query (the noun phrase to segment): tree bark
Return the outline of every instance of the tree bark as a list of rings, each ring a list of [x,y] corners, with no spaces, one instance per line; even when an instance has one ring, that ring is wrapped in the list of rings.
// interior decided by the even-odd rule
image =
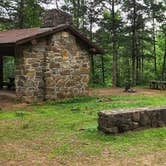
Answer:
[[[103,55],[101,55],[101,59],[102,71],[102,81],[104,85],[105,83],[105,71],[104,60]]]
[[[133,0],[133,18],[132,33],[132,85],[135,86],[136,84],[136,77],[137,79],[136,72],[136,28],[135,30],[136,26],[136,0]]]
[[[21,0],[20,3],[18,10],[18,20],[19,18],[18,23],[19,28],[24,28],[24,0]]]
[[[112,46],[113,62],[113,87],[116,87],[117,85],[118,69],[117,56],[117,52],[116,37],[116,32],[115,17],[115,0],[112,0]]]
[[[3,86],[3,57],[4,56],[0,55],[0,88],[4,87]]]
[[[90,38],[92,42],[93,40],[93,13],[91,8],[90,10]]]
[[[163,77],[166,75],[166,34],[165,36],[165,49],[164,53],[163,64],[162,75],[162,79],[165,80],[166,78]]]
[[[154,70],[156,74],[157,70],[157,63],[156,50],[156,42],[155,29],[155,24],[154,13],[153,15],[153,50],[154,64]]]
[[[91,60],[91,79],[92,81],[90,82],[94,83],[95,70],[94,65],[94,58],[92,54],[90,58],[91,58],[90,62]]]
[[[80,4],[80,0],[77,0],[77,5],[76,9],[77,13],[77,26],[79,29],[80,25],[80,20],[79,22],[80,15],[80,11],[81,5]]]
[[[144,78],[144,44],[143,37],[144,31],[144,27],[142,27],[142,36],[141,49],[141,82],[143,82]]]
[[[73,8],[73,15],[75,24],[78,29],[79,24],[78,26],[78,15],[77,6],[76,2],[78,2],[76,0],[72,0]]]

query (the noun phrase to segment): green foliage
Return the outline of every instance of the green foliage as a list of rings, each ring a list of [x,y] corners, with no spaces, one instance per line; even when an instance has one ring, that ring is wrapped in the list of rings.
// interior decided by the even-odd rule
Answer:
[[[4,81],[9,82],[9,78],[14,78],[15,65],[14,58],[14,57],[5,56],[3,59],[4,66],[3,66],[4,80]]]
[[[93,0],[89,1],[85,0],[80,0],[76,1],[70,0],[64,0],[60,6],[58,7],[73,15],[74,24],[93,41],[98,43],[99,46],[103,48],[106,53],[104,56],[104,75],[105,83],[103,83],[103,73],[100,56],[94,56],[94,68],[95,72],[93,77],[91,72],[91,79],[90,86],[95,87],[111,86],[113,82],[113,73],[114,69],[113,66],[114,62],[113,57],[114,54],[113,43],[116,43],[117,62],[118,74],[118,86],[125,86],[128,82],[133,81],[133,68],[136,78],[137,85],[148,84],[151,79],[166,80],[166,67],[164,59],[166,44],[165,40],[166,24],[165,17],[166,5],[166,1],[142,0],[144,1],[136,0],[131,0],[115,1],[115,19],[113,15],[112,1],[104,0]],[[47,4],[51,2],[51,0],[8,0],[0,1],[0,31],[13,28],[24,28],[40,26],[42,14],[45,10],[42,4]],[[5,61],[4,77],[5,81],[13,75],[13,62]],[[133,67],[133,58],[136,63],[136,67]],[[156,58],[157,69],[155,69],[155,56]],[[112,40],[115,33],[115,41]],[[5,69],[10,66],[9,71]],[[134,51],[134,58],[133,55],[133,49]],[[133,36],[133,30],[135,31]]]
[[[24,10],[24,27],[39,27],[41,24],[41,15],[43,11],[43,10],[39,4],[38,4],[36,0],[28,0]]]
[[[17,1],[11,0],[8,0],[0,2],[0,10],[1,8],[0,15],[0,24],[2,19],[2,23],[8,28],[6,29],[15,28],[22,28],[37,27],[41,25],[41,17],[44,10],[42,6],[43,2],[44,4],[49,2],[49,0],[27,0],[29,1],[21,0],[15,0]]]
[[[3,31],[7,29],[7,26],[3,24],[0,24],[0,31]]]

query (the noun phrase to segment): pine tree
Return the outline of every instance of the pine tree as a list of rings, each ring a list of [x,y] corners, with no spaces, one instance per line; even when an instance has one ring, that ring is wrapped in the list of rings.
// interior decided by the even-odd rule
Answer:
[[[139,36],[140,30],[143,26],[144,22],[143,16],[146,8],[145,8],[144,4],[141,3],[141,0],[124,0],[123,3],[123,8],[122,8],[124,12],[125,12],[127,16],[127,20],[126,24],[130,25],[129,26],[129,30],[131,38],[131,57],[132,65],[131,69],[132,75],[132,85],[134,86],[137,84],[138,80],[138,66],[140,58],[139,45],[140,44],[139,40]]]
[[[49,0],[11,0],[1,0],[0,3],[1,12],[0,13],[0,18],[6,18],[12,25],[12,27],[20,28],[31,27],[40,26],[41,20],[41,15],[44,10],[42,6],[41,8],[41,3],[48,3],[51,1]]]
[[[150,20],[152,24],[152,33],[153,49],[153,53],[154,65],[154,69],[156,76],[157,74],[157,62],[156,47],[156,43],[157,27],[158,29],[157,25],[161,20],[164,17],[163,4],[162,2],[159,2],[155,0],[144,0],[145,4],[146,4],[148,9],[148,13]]]

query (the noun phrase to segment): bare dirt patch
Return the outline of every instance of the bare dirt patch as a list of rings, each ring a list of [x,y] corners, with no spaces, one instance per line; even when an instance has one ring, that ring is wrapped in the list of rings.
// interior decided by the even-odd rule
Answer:
[[[104,96],[119,95],[143,95],[147,96],[162,95],[166,95],[166,91],[158,90],[154,90],[146,88],[135,88],[136,92],[137,93],[128,93],[124,92],[124,89],[122,88],[100,88],[96,89],[90,89],[89,91],[89,95],[92,96]]]
[[[103,96],[120,95],[142,95],[149,96],[166,95],[166,91],[154,90],[153,90],[146,88],[136,88],[136,93],[128,93],[122,92],[125,90],[121,88],[100,88],[98,89],[90,89],[89,92],[89,96]],[[0,109],[13,111],[14,110],[22,109],[31,110],[31,108],[29,104],[25,103],[20,103],[16,102],[16,94],[14,92],[6,91],[0,91]]]
[[[6,110],[10,110],[10,111],[14,110],[23,109],[28,109],[31,107],[27,104],[25,103],[20,103],[16,102],[16,94],[14,92],[6,91],[0,91],[0,109]]]
[[[50,158],[49,154],[43,152],[42,154],[41,152],[34,150],[32,150],[32,145],[30,146],[28,145],[24,142],[20,142],[20,144],[12,143],[5,144],[1,146],[1,150],[6,154],[4,160],[0,160],[0,165],[5,166],[12,166],[10,165],[19,166],[40,165],[44,166],[51,165],[59,166],[61,165],[72,166],[70,165],[76,166],[74,165],[81,166],[90,166],[88,165],[101,166],[107,165],[112,166],[138,166],[142,165],[147,166],[166,166],[166,151],[158,151],[150,153],[146,153],[142,155],[138,155],[133,157],[132,156],[128,156],[121,154],[115,153],[108,151],[103,151],[103,152],[100,156],[92,155],[83,155],[80,157],[74,156],[76,157],[60,160],[56,160],[56,155],[55,158]]]
[[[69,161],[64,164],[68,166],[72,163],[74,163],[73,165],[85,166],[87,165],[102,166],[106,165],[113,166],[166,166],[166,160],[165,155],[166,157],[166,151],[156,151],[158,152],[154,152],[147,154],[141,155],[141,156],[139,155],[135,157],[128,157],[124,155],[110,154],[107,155],[102,153],[100,157],[92,156],[82,157],[73,159],[73,161]]]
[[[1,146],[1,151],[2,149],[4,154],[5,153],[4,159],[0,160],[0,165],[3,166],[26,166],[35,165],[33,166],[39,165],[46,166],[50,164],[50,161],[48,156],[46,155],[48,154],[41,153],[37,151],[31,149],[31,146],[26,146],[24,142],[19,143],[21,144],[10,143],[2,145]],[[55,160],[53,161],[51,161],[51,165],[53,165],[57,166],[58,164]]]

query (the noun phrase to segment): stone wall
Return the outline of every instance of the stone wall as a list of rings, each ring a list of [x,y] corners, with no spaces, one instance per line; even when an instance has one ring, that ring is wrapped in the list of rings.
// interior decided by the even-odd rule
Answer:
[[[166,107],[159,107],[157,108],[143,108],[139,109],[121,110],[103,111],[99,112],[98,117],[99,115],[98,122],[98,129],[108,134],[115,134],[125,132],[131,130],[137,130],[155,127],[162,127],[166,126]]]
[[[44,91],[44,59],[45,53],[47,49],[47,45],[45,40],[42,40],[38,42],[37,45],[33,46],[30,44],[19,47],[17,51],[16,62],[15,77],[16,91],[17,97],[18,99],[23,101],[30,102],[43,101],[44,99],[44,95],[43,97]]]
[[[87,50],[80,41],[77,41],[75,37],[71,33],[67,32],[58,32],[48,39],[43,39],[37,42],[37,44],[32,46],[31,44],[21,47],[18,52],[20,52],[16,58],[16,91],[19,99],[30,102],[35,101],[51,100],[55,100],[60,98],[73,97],[87,95],[89,76],[90,67],[89,66],[89,54]]]
[[[87,93],[89,78],[89,58],[88,53],[85,48],[79,47],[82,45],[77,43],[76,40],[74,36],[67,32],[62,32],[54,35],[51,40],[51,51],[48,52],[46,58],[47,56],[46,77],[46,99],[52,99],[59,98],[72,97],[86,95]]]
[[[43,24],[42,27],[55,27],[62,24],[68,24],[72,25],[73,24],[72,21],[72,16],[69,14],[60,10],[54,9],[50,10],[48,10],[45,14],[43,18],[43,22],[42,20]]]

